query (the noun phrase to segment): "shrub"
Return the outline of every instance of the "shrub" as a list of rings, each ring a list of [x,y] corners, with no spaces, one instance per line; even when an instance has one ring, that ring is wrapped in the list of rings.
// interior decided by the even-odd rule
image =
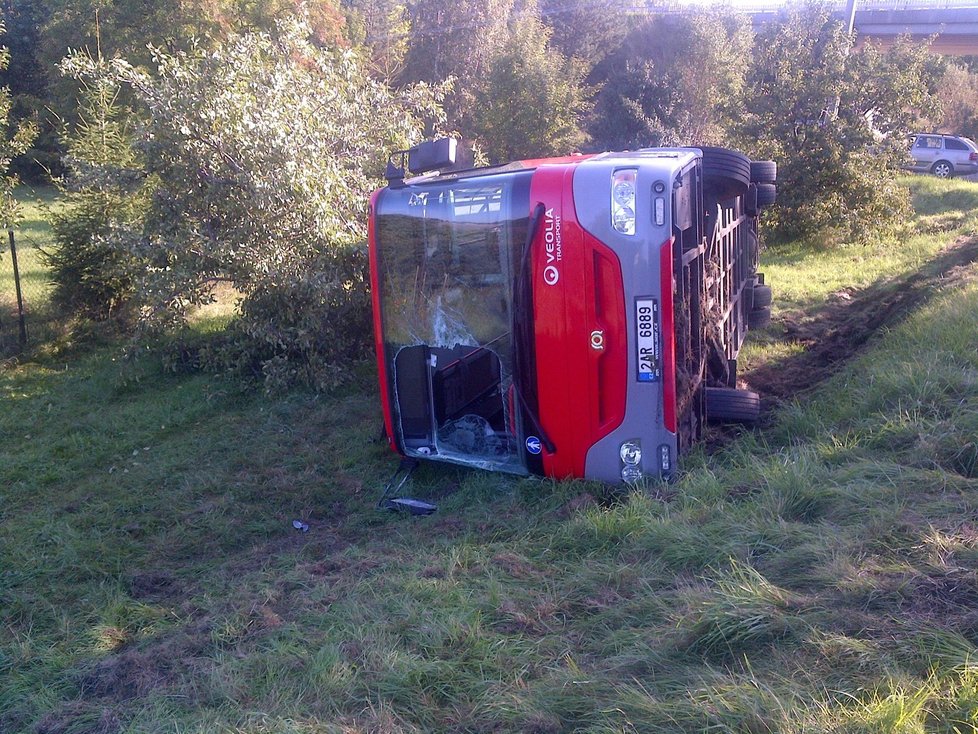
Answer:
[[[282,285],[257,287],[244,302],[241,322],[235,328],[246,337],[238,348],[229,351],[228,356],[244,365],[258,366],[268,387],[282,387],[298,382],[321,386],[335,385],[345,380],[350,364],[365,357],[370,345],[369,338],[372,329],[368,269],[363,250],[351,248],[336,254],[320,264],[312,263],[309,269]],[[336,356],[325,360],[319,357],[327,354]]]
[[[81,79],[106,78],[131,88],[146,117],[136,143],[151,190],[148,209],[137,226],[115,227],[107,241],[129,261],[142,324],[149,333],[184,321],[193,308],[209,302],[215,282],[230,281],[242,297],[237,336],[224,344],[227,364],[258,359],[265,375],[305,377],[326,388],[340,382],[347,363],[360,357],[369,343],[367,281],[363,244],[370,191],[377,187],[390,149],[403,149],[419,137],[425,114],[438,119],[437,92],[423,84],[396,92],[369,77],[364,60],[354,51],[319,47],[309,41],[309,26],[295,20],[280,26],[276,35],[253,33],[234,36],[214,52],[167,53],[155,49],[157,73],[154,77],[117,59],[102,69],[80,54],[67,58],[64,68]],[[236,343],[243,351],[236,356],[229,352]]]
[[[755,44],[754,59],[747,77],[746,94],[735,129],[740,144],[757,158],[773,158],[779,162],[779,204],[772,216],[775,234],[785,238],[801,238],[828,243],[845,240],[862,240],[901,223],[909,213],[909,192],[891,180],[907,153],[907,135],[934,92],[942,73],[941,63],[928,54],[926,46],[904,39],[884,52],[872,46],[856,51],[842,26],[824,5],[812,4],[790,12],[781,21],[766,28]]]
[[[99,320],[123,314],[127,303],[134,293],[134,273],[138,264],[123,251],[113,246],[111,239],[114,228],[137,222],[145,208],[145,197],[141,193],[143,178],[131,142],[127,119],[130,112],[117,104],[118,85],[101,73],[91,84],[83,84],[79,121],[65,142],[67,174],[60,180],[68,205],[53,217],[54,246],[44,254],[54,286],[52,299],[64,312]],[[105,68],[104,61],[88,58],[93,68]]]
[[[847,150],[833,126],[807,129],[805,145],[784,155],[778,167],[778,206],[774,208],[768,221],[775,236],[781,239],[800,239],[823,246],[850,239],[864,240],[871,236],[884,234],[902,222],[909,221],[912,211],[909,190],[894,180],[895,163],[868,149]]]

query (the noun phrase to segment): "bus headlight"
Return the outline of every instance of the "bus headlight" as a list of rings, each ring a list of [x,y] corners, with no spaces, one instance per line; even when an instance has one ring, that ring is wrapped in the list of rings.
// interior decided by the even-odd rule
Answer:
[[[611,220],[613,228],[621,234],[630,235],[635,235],[636,183],[637,169],[623,169],[614,172],[612,181],[611,194]]]
[[[621,444],[620,449],[620,457],[623,464],[627,466],[637,466],[641,463],[642,455],[641,444],[636,440],[630,440]]]
[[[639,482],[643,477],[641,469],[636,466],[625,466],[621,472],[621,477],[626,483],[635,484]]]

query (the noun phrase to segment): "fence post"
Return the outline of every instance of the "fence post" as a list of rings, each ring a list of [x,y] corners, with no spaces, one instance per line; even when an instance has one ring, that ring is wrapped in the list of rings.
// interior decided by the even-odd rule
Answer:
[[[15,238],[13,229],[8,229],[8,234],[15,285],[18,311],[19,331],[19,339],[21,347],[26,346],[27,340],[27,335],[20,277],[16,251]]]

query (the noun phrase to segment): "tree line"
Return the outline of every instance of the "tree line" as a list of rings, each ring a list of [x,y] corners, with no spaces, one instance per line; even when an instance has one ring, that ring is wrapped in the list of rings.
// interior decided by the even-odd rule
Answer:
[[[727,145],[780,163],[780,200],[766,221],[772,235],[833,244],[896,228],[909,210],[909,195],[891,175],[906,155],[906,135],[916,127],[941,125],[945,111],[957,126],[975,125],[978,89],[967,63],[950,64],[907,39],[886,50],[870,47],[856,51],[841,23],[820,3],[792,8],[755,35],[746,16],[714,8],[658,16],[608,0],[185,0],[5,0],[7,67],[0,72],[0,121],[6,121],[0,165],[26,178],[54,177],[66,190],[70,206],[55,224],[58,245],[50,254],[59,304],[93,319],[115,318],[153,332],[183,323],[190,310],[212,298],[215,282],[228,281],[241,296],[240,317],[222,338],[192,353],[194,363],[252,371],[272,382],[302,380],[328,386],[343,379],[344,365],[368,349],[369,310],[362,244],[368,193],[379,184],[387,152],[436,134],[459,133],[485,163],[586,151],[668,145]]]

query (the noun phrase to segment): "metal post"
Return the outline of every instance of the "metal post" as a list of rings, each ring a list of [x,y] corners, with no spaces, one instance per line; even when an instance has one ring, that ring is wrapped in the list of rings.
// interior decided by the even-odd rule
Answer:
[[[27,335],[24,308],[18,263],[15,242],[14,231],[9,228],[8,233],[11,256],[15,285],[18,310],[19,330],[19,338],[21,347],[26,346],[27,340]]]
[[[846,59],[848,59],[851,49],[856,44],[855,27],[854,23],[857,7],[857,0],[847,0],[846,10],[847,26],[847,35],[850,41],[850,44],[846,52]],[[841,103],[841,94],[837,94],[834,100],[832,115],[833,120],[837,119],[839,114]]]
[[[857,0],[848,0],[846,9],[847,23],[847,33],[854,42],[853,34],[855,29],[854,24],[857,6]]]

